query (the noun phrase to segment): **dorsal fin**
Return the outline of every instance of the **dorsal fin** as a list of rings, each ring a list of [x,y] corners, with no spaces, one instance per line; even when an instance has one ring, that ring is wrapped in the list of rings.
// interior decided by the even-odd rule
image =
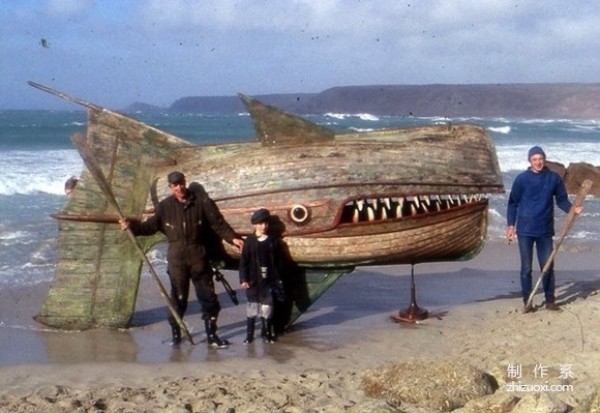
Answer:
[[[275,107],[263,103],[255,99],[242,94],[239,95],[253,119],[258,138],[263,146],[272,146],[284,143],[292,143],[324,141],[334,139],[334,132],[327,128],[319,125],[297,116],[285,112]]]

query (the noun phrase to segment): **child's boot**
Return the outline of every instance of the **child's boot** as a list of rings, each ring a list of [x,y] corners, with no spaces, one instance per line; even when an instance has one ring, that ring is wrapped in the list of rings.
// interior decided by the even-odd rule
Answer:
[[[244,344],[248,344],[252,343],[254,339],[255,325],[255,317],[248,317],[247,320],[247,335],[245,341],[244,339]]]
[[[263,326],[265,333],[263,337],[264,342],[267,343],[271,344],[275,342],[275,338],[274,338],[272,321],[273,320],[269,319],[262,318]]]

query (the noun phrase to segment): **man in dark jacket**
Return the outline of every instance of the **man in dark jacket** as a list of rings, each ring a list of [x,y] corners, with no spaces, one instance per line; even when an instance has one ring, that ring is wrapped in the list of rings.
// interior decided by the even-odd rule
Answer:
[[[187,308],[190,281],[193,283],[202,311],[209,346],[216,348],[224,348],[228,346],[227,340],[220,339],[216,333],[217,327],[217,318],[221,308],[214,288],[213,273],[209,263],[204,243],[208,226],[223,239],[241,249],[243,245],[243,241],[224,219],[214,202],[204,192],[188,190],[185,177],[181,172],[175,171],[167,176],[172,195],[164,199],[158,204],[155,214],[144,222],[132,220],[121,220],[121,227],[125,229],[130,228],[133,234],[143,236],[152,235],[159,231],[165,235],[168,241],[168,270],[171,286],[171,298],[175,307],[182,319]],[[173,344],[179,344],[181,340],[181,329],[171,314],[168,319],[172,329]]]
[[[568,213],[572,205],[568,198],[563,180],[558,174],[550,170],[545,164],[546,156],[543,150],[538,146],[533,146],[528,153],[529,168],[518,175],[512,185],[507,208],[507,226],[506,235],[509,245],[517,235],[521,262],[520,277],[523,301],[526,304],[532,289],[532,271],[533,249],[535,244],[539,266],[542,270],[553,250],[554,220],[554,202],[561,209]],[[552,263],[544,277],[543,284],[546,306],[548,310],[556,311],[561,310],[555,301],[555,277]],[[577,207],[575,211],[578,215],[583,208]],[[532,308],[525,308],[526,312],[531,312]]]

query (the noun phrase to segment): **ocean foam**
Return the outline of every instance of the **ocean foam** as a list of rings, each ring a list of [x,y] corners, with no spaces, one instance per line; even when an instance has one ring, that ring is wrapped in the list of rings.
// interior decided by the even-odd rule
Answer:
[[[64,182],[71,176],[80,174],[83,168],[83,163],[76,150],[56,150],[28,151],[12,150],[5,151],[0,159],[0,168],[3,172],[3,178],[0,182],[0,195],[30,194],[40,192],[57,195],[64,195]]]
[[[509,134],[511,130],[511,127],[509,126],[501,126],[497,127],[489,127],[488,129],[493,132],[498,133],[505,134]]]

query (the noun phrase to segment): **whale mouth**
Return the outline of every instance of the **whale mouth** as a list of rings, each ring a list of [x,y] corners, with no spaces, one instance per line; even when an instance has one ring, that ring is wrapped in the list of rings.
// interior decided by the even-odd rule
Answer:
[[[389,197],[367,198],[356,199],[348,202],[344,205],[341,216],[340,224],[354,224],[364,222],[372,222],[393,219],[413,218],[422,215],[437,213],[465,206],[471,204],[476,204],[482,201],[487,201],[487,197],[483,194],[463,194],[459,195],[427,195],[411,196]]]

